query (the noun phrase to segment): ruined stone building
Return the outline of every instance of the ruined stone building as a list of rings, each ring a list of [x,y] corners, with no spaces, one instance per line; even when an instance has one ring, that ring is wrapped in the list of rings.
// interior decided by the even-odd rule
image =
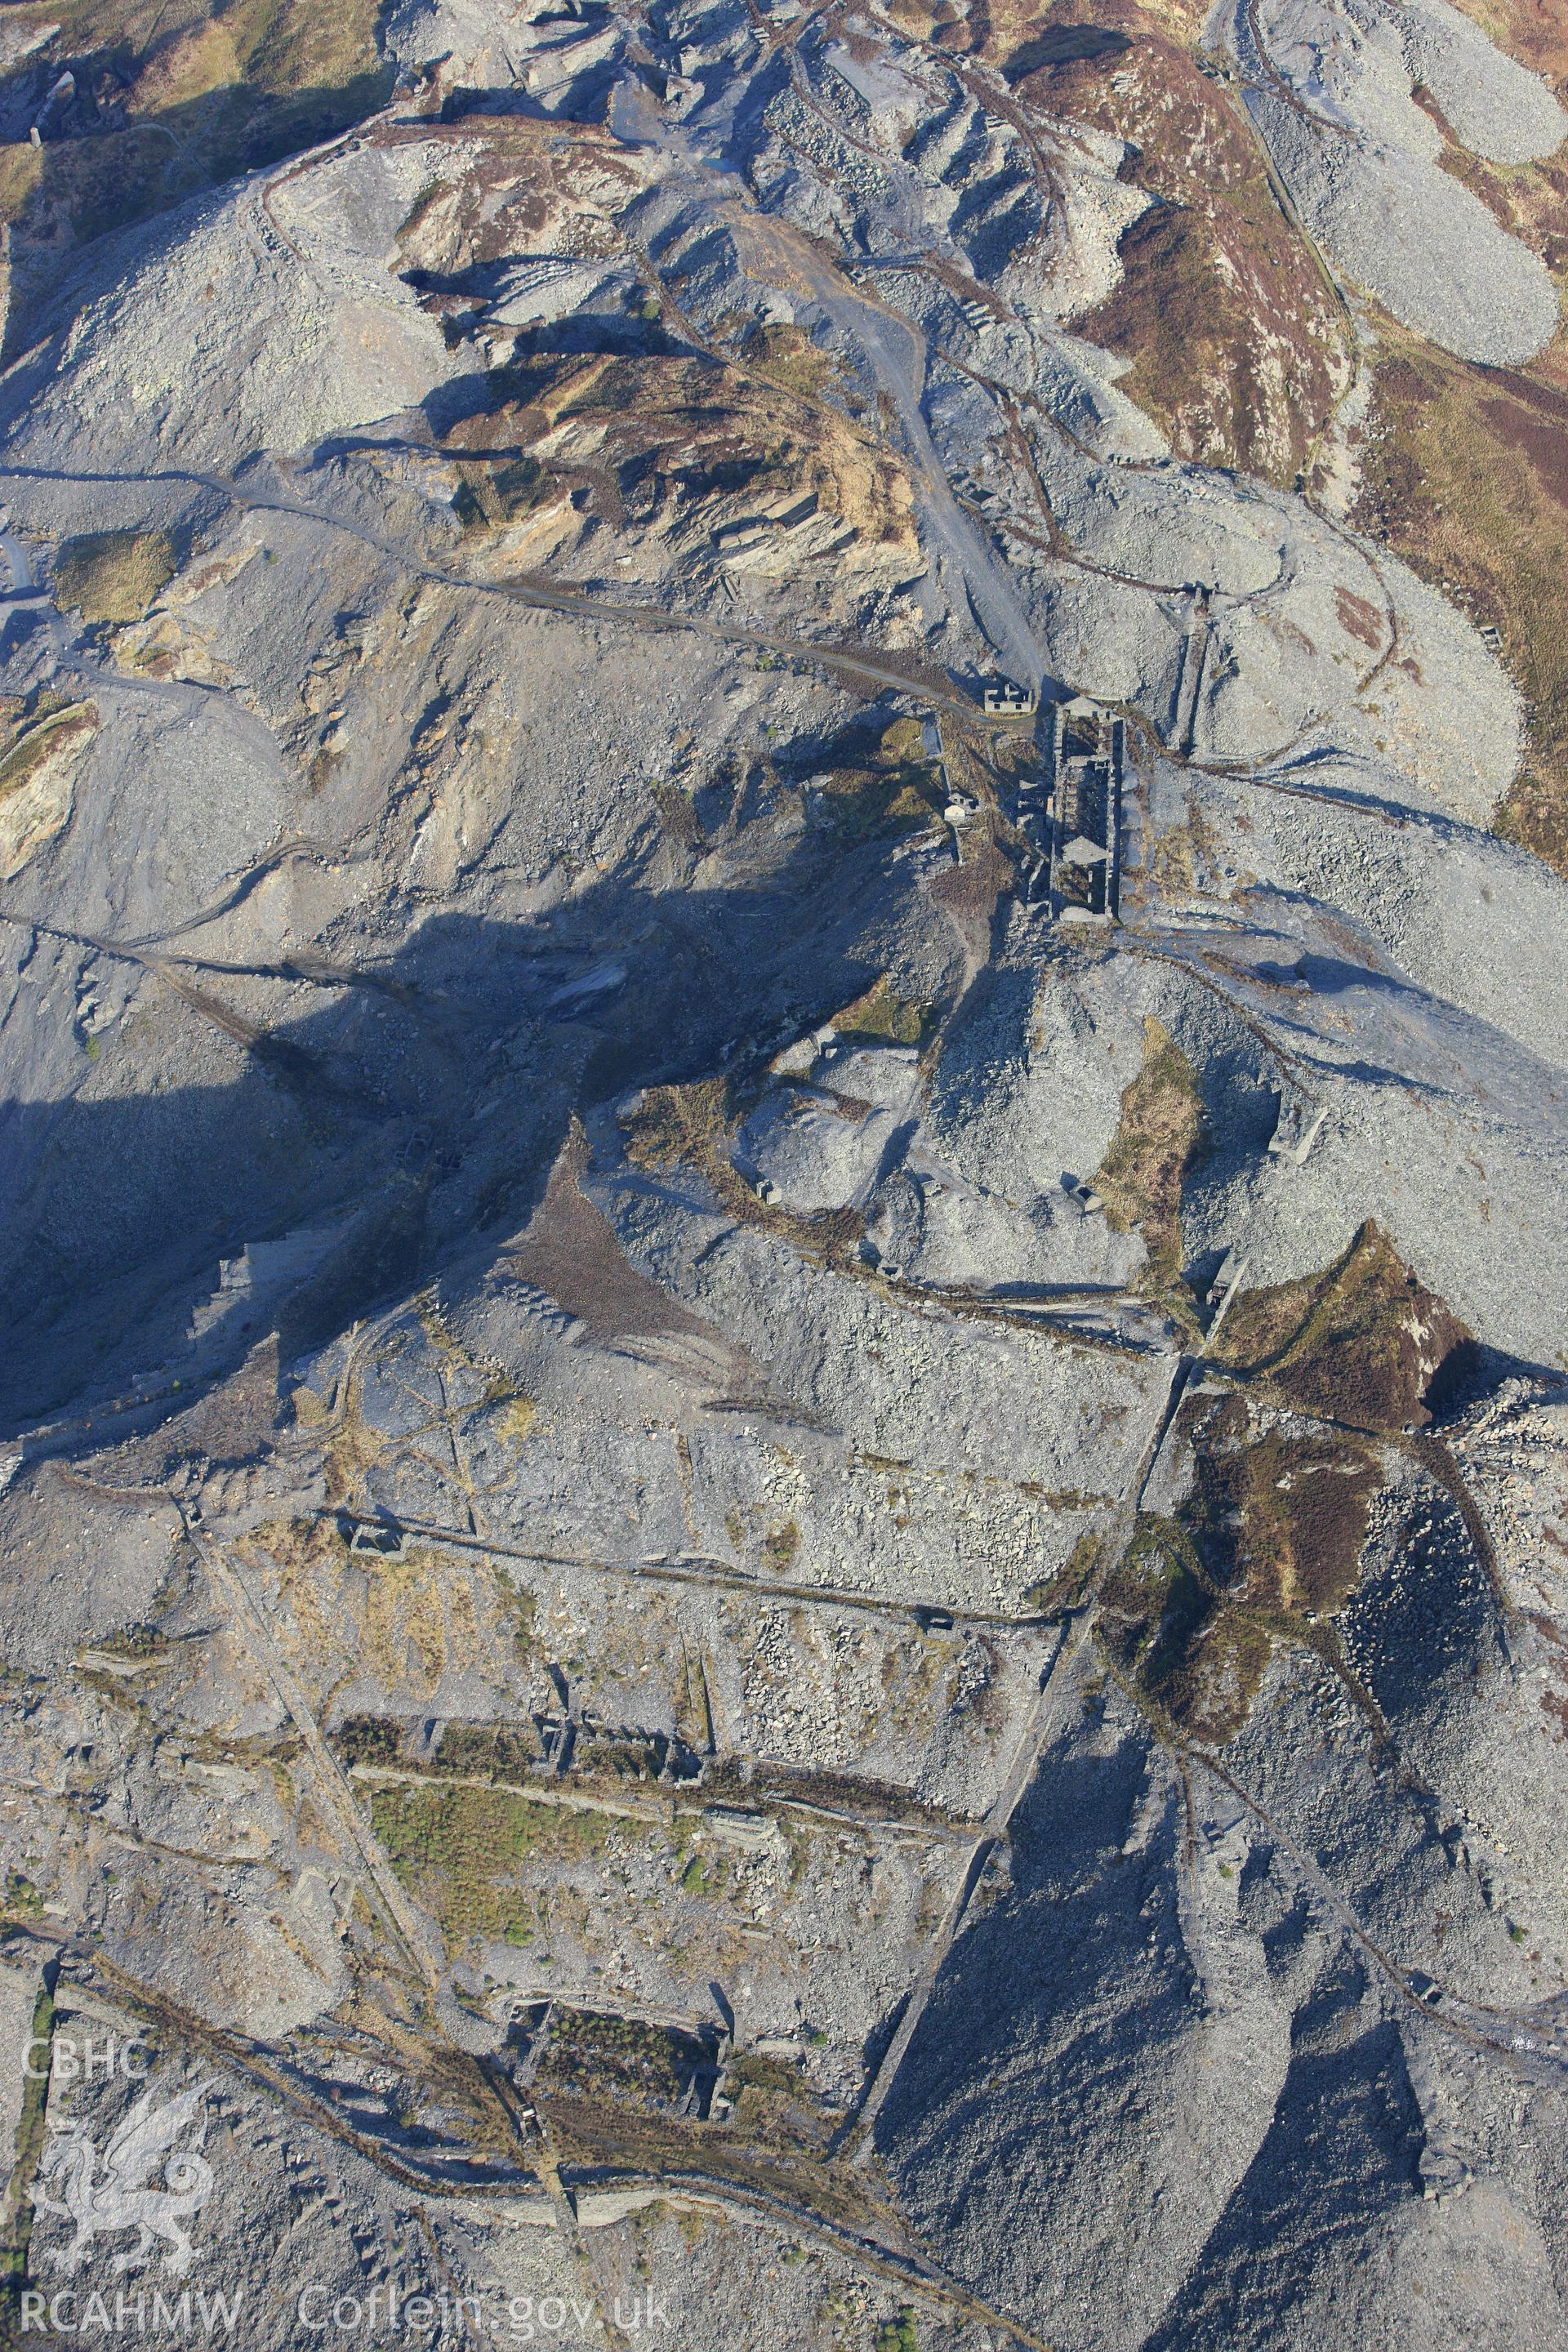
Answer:
[[[1049,888],[1053,906],[1062,919],[1115,921],[1119,914],[1121,796],[1124,754],[1124,725],[1121,717],[1082,695],[1059,705],[1055,712]]]

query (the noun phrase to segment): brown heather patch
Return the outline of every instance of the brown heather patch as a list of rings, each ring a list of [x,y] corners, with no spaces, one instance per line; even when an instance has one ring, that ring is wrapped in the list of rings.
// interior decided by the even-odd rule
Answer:
[[[1295,1408],[1369,1431],[1387,1431],[1430,1423],[1429,1398],[1444,1373],[1457,1370],[1475,1346],[1471,1335],[1440,1299],[1417,1281],[1378,1227],[1369,1222],[1338,1264],[1312,1276],[1238,1295],[1210,1350],[1213,1361],[1262,1381]]]
[[[1477,195],[1505,228],[1542,256],[1562,289],[1568,272],[1568,163],[1561,153],[1531,164],[1500,165],[1472,153],[1459,142],[1431,94],[1418,82],[1411,93],[1445,137],[1442,166]],[[1561,333],[1550,351],[1531,366],[1562,380],[1564,342]],[[1559,355],[1555,370],[1550,364],[1552,351]]]
[[[1215,1411],[1194,1416],[1192,1430],[1197,1475],[1173,1547],[1194,1589],[1185,1624],[1178,1624],[1147,1680],[1175,1719],[1203,1738],[1230,1738],[1243,1725],[1277,1639],[1306,1644],[1342,1675],[1346,1670],[1332,1619],[1350,1599],[1358,1580],[1371,1501],[1382,1480],[1382,1468],[1372,1447],[1324,1430],[1260,1429],[1247,1403],[1233,1396]]]
[[[633,1165],[647,1171],[663,1171],[686,1163],[708,1171],[713,1165],[728,1165],[728,1151],[738,1122],[730,1109],[726,1080],[717,1078],[647,1089],[636,1109],[621,1119],[626,1154]]]
[[[459,134],[444,152],[435,175],[422,186],[395,233],[400,257],[406,270],[445,277],[525,250],[600,254],[619,249],[607,224],[644,184],[637,157],[616,149],[609,134],[579,124],[567,131],[549,121],[515,115],[467,117],[473,136]],[[438,313],[451,299],[437,292],[426,297]]]
[[[1363,1443],[1322,1429],[1260,1428],[1247,1402],[1233,1395],[1216,1409],[1208,1400],[1184,1408],[1180,1421],[1194,1448],[1197,1474],[1193,1494],[1177,1519],[1145,1518],[1097,1594],[1097,1639],[1133,1689],[1184,1733],[1208,1741],[1230,1739],[1244,1724],[1277,1641],[1310,1646],[1333,1671],[1345,1672],[1332,1618],[1353,1592],[1365,1538],[1368,1507],[1383,1475],[1374,1451]]]
[[[1310,1612],[1319,1617],[1338,1612],[1353,1590],[1365,1534],[1368,1504],[1382,1477],[1375,1455],[1365,1444],[1333,1434],[1301,1434],[1277,1430],[1257,1434],[1244,1407],[1228,1431],[1224,1413],[1216,1416],[1206,1443],[1200,1444],[1198,1492],[1187,1513],[1189,1530],[1201,1543],[1211,1570],[1237,1600],[1268,1614]]]
[[[1138,1696],[1192,1736],[1222,1741],[1240,1727],[1267,1664],[1272,1643],[1266,1628],[1226,1607],[1185,1532],[1175,1522],[1149,1518],[1141,1521],[1131,1541],[1097,1595],[1096,1636],[1102,1649]]]
[[[487,381],[487,406],[452,429],[446,443],[462,478],[458,509],[471,528],[515,523],[546,503],[560,508],[572,492],[584,514],[654,541],[679,529],[701,543],[721,527],[814,498],[817,514],[839,519],[869,551],[919,562],[910,486],[904,465],[857,432],[843,417],[777,376],[710,360],[634,353],[524,364],[494,372]],[[858,552],[852,544],[833,560],[853,571]]]
[[[1349,376],[1343,319],[1310,254],[1280,215],[1251,134],[1221,87],[1202,73],[1185,43],[1195,28],[1178,9],[1173,36],[1132,0],[1069,0],[1041,35],[1038,20],[993,8],[985,55],[1015,79],[1015,102],[1051,116],[1089,122],[1130,144],[1124,175],[1157,200],[1121,238],[1122,280],[1104,303],[1073,323],[1085,335],[1132,361],[1126,385],[1168,433],[1179,453],[1205,463],[1238,467],[1286,484],[1294,481]],[[1071,47],[1074,35],[1120,37],[1123,47],[1028,68],[1042,47]]]
[[[1479,23],[1496,45],[1542,76],[1562,100],[1568,91],[1568,16],[1551,0],[1456,0],[1456,5]]]
[[[1000,846],[990,828],[976,823],[966,828],[959,865],[943,867],[928,886],[931,897],[950,918],[967,951],[978,962],[989,957],[998,905],[1016,879],[1016,867]]]
[[[1279,216],[1237,219],[1236,207],[1161,205],[1132,224],[1121,238],[1121,280],[1104,304],[1073,322],[1089,340],[1122,354],[1133,362],[1124,385],[1164,430],[1179,455],[1204,464],[1242,468],[1280,484],[1293,485],[1331,410],[1341,377],[1333,361],[1342,348],[1332,309]]]
[[[742,347],[745,362],[752,372],[806,399],[817,399],[826,388],[842,377],[844,372],[839,362],[820,349],[805,331],[787,323],[773,322],[753,327]]]
[[[1542,378],[1556,362],[1550,352],[1531,372],[1468,367],[1389,326],[1383,331],[1387,357],[1377,370],[1370,437],[1363,452],[1363,489],[1354,520],[1434,583],[1454,583],[1461,604],[1501,633],[1503,658],[1525,698],[1529,717],[1524,767],[1494,818],[1496,829],[1568,877],[1568,570],[1562,554],[1568,539],[1568,392]]]
[[[1120,1125],[1093,1185],[1104,1201],[1107,1219],[1118,1232],[1138,1227],[1150,1253],[1150,1280],[1162,1288],[1175,1280],[1184,1261],[1180,1211],[1184,1178],[1204,1148],[1203,1111],[1193,1066],[1157,1017],[1145,1016],[1143,1066],[1122,1094]]]
[[[798,1214],[763,1202],[732,1165],[729,1151],[743,1112],[731,1099],[729,1083],[721,1077],[647,1089],[636,1108],[620,1119],[627,1158],[637,1166],[657,1171],[685,1165],[702,1174],[725,1209],[740,1222],[756,1225],[814,1257],[830,1263],[845,1261],[864,1231],[864,1218],[854,1209]],[[731,1350],[737,1362],[746,1362],[742,1350]]]
[[[1385,634],[1384,617],[1373,604],[1342,586],[1335,589],[1336,606],[1341,625],[1347,634],[1375,652],[1382,650]]]
[[[650,782],[649,790],[665,835],[678,849],[695,854],[703,847],[705,837],[689,790],[671,781],[660,779]]]
[[[679,1334],[721,1342],[709,1326],[628,1261],[609,1222],[580,1188],[588,1162],[586,1141],[576,1122],[550,1175],[544,1197],[522,1240],[510,1254],[509,1264],[520,1279],[544,1291],[600,1340]]]

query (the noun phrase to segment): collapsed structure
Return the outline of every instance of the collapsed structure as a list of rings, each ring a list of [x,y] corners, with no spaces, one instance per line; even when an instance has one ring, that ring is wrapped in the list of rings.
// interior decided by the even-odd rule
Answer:
[[[1055,714],[1049,884],[1053,906],[1063,919],[1117,920],[1119,911],[1121,793],[1125,728],[1122,719],[1089,697],[1079,696],[1058,706]]]
[[[1049,770],[1037,772],[1018,786],[1015,819],[1032,853],[1024,876],[1025,895],[1031,903],[1047,906],[1063,920],[1112,922],[1119,915],[1124,722],[1119,715],[1087,696],[1078,696],[1057,706],[1052,716],[1052,753]]]
[[[1029,718],[1037,712],[1038,698],[1034,690],[1012,680],[998,677],[985,682],[982,695],[982,707],[987,716],[1005,718]]]

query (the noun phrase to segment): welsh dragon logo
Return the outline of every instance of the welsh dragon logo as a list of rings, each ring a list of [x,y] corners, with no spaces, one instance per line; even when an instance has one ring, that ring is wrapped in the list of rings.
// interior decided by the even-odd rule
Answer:
[[[111,2267],[116,2273],[146,2264],[157,2239],[164,2242],[163,2272],[183,2278],[196,2257],[184,2222],[205,2204],[216,2182],[212,2166],[198,2153],[202,2134],[183,2151],[174,2146],[193,2125],[206,2085],[197,2085],[156,2106],[151,2090],[142,2094],[110,2137],[100,2160],[96,2142],[78,2125],[68,2125],[47,2140],[29,2197],[37,2210],[74,2222],[75,2235],[68,2245],[45,2258],[68,2274],[76,2273],[99,2237],[135,2229],[138,2242],[117,2254]],[[49,2183],[60,2184],[62,2195],[50,2195]],[[161,2168],[163,2186],[151,2185]]]

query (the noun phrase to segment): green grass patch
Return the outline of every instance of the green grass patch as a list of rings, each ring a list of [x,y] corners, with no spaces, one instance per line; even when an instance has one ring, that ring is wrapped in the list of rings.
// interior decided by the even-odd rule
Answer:
[[[616,1824],[611,1817],[500,1790],[411,1786],[377,1788],[372,1797],[372,1823],[399,1879],[439,1921],[450,1947],[478,1937],[500,1940],[520,1926],[519,1877],[531,1864],[567,1864],[596,1854]]]
[[[1149,1253],[1148,1280],[1155,1290],[1167,1290],[1180,1275],[1184,1254],[1180,1213],[1184,1179],[1205,1148],[1205,1123],[1195,1073],[1191,1063],[1158,1018],[1145,1016],[1143,1061],[1138,1074],[1122,1094],[1119,1127],[1093,1183],[1104,1202],[1107,1220],[1117,1231],[1140,1230]]]
[[[874,2352],[919,2352],[918,2333],[915,2316],[911,2308],[905,2306],[896,2316],[879,2325],[874,2340]]]
[[[28,2196],[43,2150],[46,2134],[49,2062],[38,2063],[39,2053],[51,2051],[56,2015],[50,1985],[41,1982],[35,2004],[30,2051],[31,2068],[24,2073],[21,2112],[16,2129],[12,2167],[0,2213],[0,2281],[4,2282],[6,2302],[18,2294],[27,2278],[29,2244],[34,2210]]]
[[[579,2010],[559,2010],[554,2013],[540,2071],[540,2084],[544,2089],[667,2112],[678,2104],[695,2069],[708,2055],[700,2041],[679,2030],[619,2015]]]
[[[54,568],[54,587],[58,601],[79,612],[88,623],[122,625],[142,619],[177,569],[174,547],[167,532],[128,530],[85,535],[65,541],[58,551]]]
[[[543,1757],[540,1738],[531,1721],[506,1724],[448,1724],[443,1731],[433,1761],[437,1772],[509,1780],[521,1778]]]
[[[833,1026],[846,1041],[923,1047],[937,1021],[936,1008],[923,1003],[900,999],[884,975],[864,994],[833,1016]]]
[[[491,1574],[510,1614],[512,1649],[519,1663],[528,1663],[535,1654],[536,1595],[519,1586],[503,1567],[492,1564]],[[531,1399],[519,1396],[507,1402],[498,1416],[497,1424],[500,1433],[521,1444],[532,1430],[537,1410]]]
[[[850,847],[879,835],[901,835],[938,826],[945,797],[937,766],[924,755],[922,726],[913,718],[903,718],[889,724],[870,753],[852,764],[828,767],[808,780],[821,796],[820,809],[838,844]]]
[[[1025,1608],[1037,1612],[1057,1607],[1068,1608],[1078,1606],[1085,1597],[1104,1560],[1106,1546],[1102,1530],[1091,1528],[1078,1535],[1064,1568],[1055,1575],[1031,1582],[1022,1595]]]
[[[76,703],[48,713],[23,730],[0,759],[0,802],[26,784],[46,758],[96,725],[96,709],[90,703]]]
[[[400,1762],[404,1726],[396,1719],[371,1715],[358,1715],[348,1717],[331,1737],[331,1744],[347,1763],[393,1768]]]
[[[1225,1738],[1240,1727],[1266,1666],[1271,1643],[1266,1628],[1226,1607],[1187,1530],[1175,1521],[1150,1517],[1141,1519],[1126,1551],[1101,1584],[1095,1633],[1103,1651],[1121,1674],[1162,1712],[1198,1737]]]
[[[798,1524],[792,1520],[773,1529],[763,1541],[763,1553],[768,1567],[776,1574],[784,1574],[795,1562],[799,1553],[801,1538]]]

